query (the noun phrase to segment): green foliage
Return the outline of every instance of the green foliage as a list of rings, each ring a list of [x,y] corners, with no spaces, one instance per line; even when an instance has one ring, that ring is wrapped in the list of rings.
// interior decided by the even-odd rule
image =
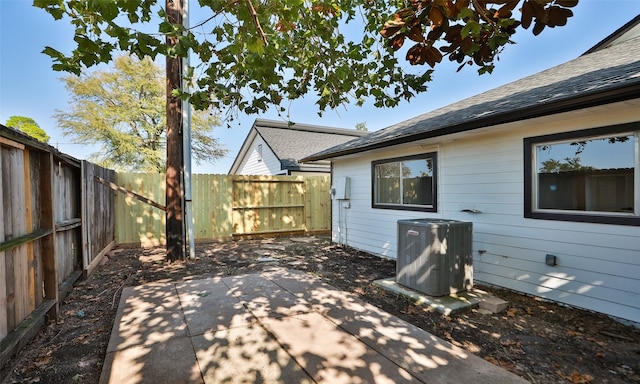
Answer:
[[[12,116],[6,121],[5,125],[19,130],[41,142],[48,143],[50,138],[47,134],[32,118],[21,116]]]
[[[368,126],[367,128],[366,122],[359,122],[361,123],[356,123],[355,128],[359,131],[368,131]]]
[[[542,166],[541,171],[544,173],[556,173],[560,172],[583,171],[588,171],[597,169],[591,166],[586,166],[582,165],[580,157],[577,156],[572,158],[567,157],[562,161],[551,159],[542,162]]]
[[[213,107],[219,110],[229,108],[247,113],[263,112],[273,105],[284,111],[283,101],[296,99],[312,93],[316,96],[319,113],[355,100],[358,105],[371,98],[377,107],[392,107],[428,89],[425,84],[431,80],[432,69],[411,72],[402,67],[394,55],[407,38],[416,43],[407,50],[406,59],[412,64],[427,64],[433,67],[445,56],[462,65],[478,65],[480,74],[490,72],[498,53],[509,43],[518,26],[534,25],[533,32],[538,35],[545,27],[564,26],[578,0],[411,0],[408,5],[399,0],[359,1],[354,0],[312,1],[288,0],[198,0],[201,7],[210,9],[211,18],[193,23],[189,31],[171,21],[159,0],[34,0],[34,5],[45,10],[57,19],[68,18],[75,27],[76,48],[68,55],[48,46],[42,51],[53,58],[53,69],[79,74],[86,68],[111,61],[113,52],[120,51],[154,59],[159,55],[184,58],[190,52],[197,65],[187,73],[195,75],[196,85],[190,99],[195,108],[203,110]],[[522,3],[521,21],[511,13]],[[150,33],[141,31],[156,25],[155,32]],[[176,39],[176,44],[166,44],[167,39]]]
[[[98,144],[102,146],[101,151],[90,156],[93,162],[111,168],[124,171],[151,172],[161,172],[165,170],[166,139],[165,130],[166,124],[164,72],[149,59],[140,60],[127,56],[122,56],[115,59],[114,68],[106,71],[100,70],[81,76],[70,75],[64,78],[65,85],[71,96],[68,112],[58,111],[55,117],[64,134],[72,136],[75,142],[90,145]],[[214,160],[227,153],[212,135],[213,127],[219,124],[218,116],[206,111],[192,113],[192,128],[193,154],[197,163]]]

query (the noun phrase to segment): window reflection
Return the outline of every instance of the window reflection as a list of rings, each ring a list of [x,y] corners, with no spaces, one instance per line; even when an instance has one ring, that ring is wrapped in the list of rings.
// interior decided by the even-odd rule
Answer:
[[[435,207],[434,167],[435,161],[435,152],[410,158],[400,159],[382,160],[374,162],[374,205],[401,205]]]
[[[537,201],[537,209],[543,209],[630,213],[634,213],[634,175],[635,171],[634,138],[632,134],[627,135],[586,139],[582,141],[547,143],[536,145]]]

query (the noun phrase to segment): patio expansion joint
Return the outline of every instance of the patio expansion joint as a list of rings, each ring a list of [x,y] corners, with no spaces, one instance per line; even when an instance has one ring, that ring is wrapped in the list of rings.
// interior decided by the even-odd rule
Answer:
[[[268,336],[272,338],[283,351],[291,358],[308,377],[310,379],[315,383],[319,383],[314,378],[311,372],[308,371],[305,367],[304,362],[299,361],[290,351],[290,350],[285,344],[281,342],[280,338],[277,337],[277,335],[270,331],[261,319],[252,314],[256,320],[256,323],[266,332]],[[278,319],[288,318],[289,317],[294,318],[301,314],[293,314],[291,315],[277,316]],[[266,318],[271,318],[270,316]]]
[[[325,320],[333,324],[343,332],[364,346],[373,350],[386,360],[399,369],[405,372],[418,382],[423,382],[421,378],[406,367],[404,367],[396,361],[383,349],[378,347],[373,343],[368,342],[363,338],[357,335],[338,321],[328,315],[326,311],[320,310],[307,300],[302,299],[309,306],[310,310],[303,313],[297,313],[284,316],[276,316],[281,319],[289,317],[295,318],[305,314],[315,314],[319,315]],[[256,317],[260,325],[268,334],[272,336],[285,352],[312,378],[314,377],[304,368],[304,364],[296,359],[289,351],[279,338],[268,329],[260,318]],[[277,279],[262,275],[268,280],[294,297],[298,297],[296,294],[288,289],[283,285],[277,282]],[[362,301],[357,296],[349,295],[356,302]],[[249,311],[251,310],[245,306]]]

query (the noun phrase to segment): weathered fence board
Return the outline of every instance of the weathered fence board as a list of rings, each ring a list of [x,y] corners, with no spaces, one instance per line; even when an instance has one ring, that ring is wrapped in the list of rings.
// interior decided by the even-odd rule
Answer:
[[[201,241],[228,238],[236,236],[274,234],[285,232],[318,232],[330,230],[330,182],[328,176],[243,176],[221,175],[193,175],[192,180],[192,201],[195,239]],[[164,244],[165,235],[164,212],[120,193],[116,199],[116,242],[122,244],[134,244],[146,246]],[[117,173],[118,185],[157,202],[164,200],[164,175],[153,175]]]
[[[54,177],[54,156],[50,153],[46,153],[42,155],[39,167],[39,173],[40,177],[37,190],[40,194],[39,200],[41,204],[39,211],[40,226],[47,235],[39,239],[40,249],[40,257],[42,264],[42,282],[44,286],[43,299],[54,303],[49,307],[52,317],[57,316],[59,305],[58,274],[56,267],[56,259],[61,256],[56,253],[55,242],[55,230],[56,226],[54,210],[55,202],[53,179]]]
[[[23,303],[23,311],[20,315],[26,317],[29,313],[35,309],[36,296],[35,285],[35,271],[33,242],[29,242],[25,248],[25,257],[22,261],[25,272],[22,280],[24,292],[28,292],[26,299]],[[32,164],[28,149],[23,150],[24,192],[24,205],[25,209],[24,220],[24,233],[32,233],[34,229],[34,212],[32,208],[34,203],[32,193],[33,188],[31,186],[34,181],[31,176],[31,170]]]
[[[85,275],[90,274],[95,268],[101,257],[112,248],[115,243],[115,192],[102,182],[115,182],[115,172],[95,165],[83,160],[82,165],[82,239],[84,247],[83,252],[83,263]]]
[[[3,340],[8,335],[7,315],[6,317],[7,309],[7,294],[6,286],[7,288],[6,280],[0,281],[0,340]],[[0,197],[3,201],[0,205],[0,243],[3,243],[5,239],[4,219],[5,215],[4,198],[4,183],[3,181],[6,167],[3,164],[1,146],[0,147]],[[6,256],[4,251],[0,251],[0,278],[6,279]]]
[[[29,180],[25,184],[25,188],[29,192],[25,192],[26,222],[26,232],[32,235],[37,234],[43,234],[48,231],[42,229],[49,227],[43,224],[43,216],[44,206],[48,204],[42,200],[42,190],[40,180],[42,179],[41,168],[41,164],[43,160],[43,155],[37,151],[30,151],[25,148],[25,153],[24,162],[29,165],[25,167],[25,180]],[[42,303],[43,299],[42,284],[43,280],[42,271],[42,261],[40,256],[42,251],[41,242],[38,240],[29,243],[27,248],[28,256],[27,260],[29,272],[29,313],[35,310],[36,307]]]
[[[114,244],[113,194],[105,192],[103,185],[97,186],[82,182],[81,162],[59,152],[55,148],[31,138],[16,130],[0,125],[0,228],[0,382],[6,364],[22,345],[26,345],[25,337],[33,337],[37,332],[36,328],[44,324],[44,316],[47,312],[52,318],[57,318],[61,288],[70,286],[104,251],[104,244]],[[88,164],[89,173],[113,180],[113,172]],[[93,200],[84,204],[87,197]],[[85,227],[87,236],[82,239]],[[89,195],[81,194],[86,189]],[[89,250],[85,256],[84,249]]]
[[[4,236],[6,240],[16,237],[26,235],[26,211],[24,202],[25,198],[25,160],[24,149],[5,147],[2,152],[3,171],[2,175],[4,188],[3,203]],[[29,299],[28,294],[28,273],[26,244],[22,244],[12,249],[5,251],[5,268],[6,298],[6,319],[8,330],[12,330],[25,317],[28,312]]]
[[[61,285],[74,271],[82,269],[82,250],[81,246],[82,236],[80,225],[74,226],[68,223],[81,223],[81,214],[80,173],[78,167],[68,164],[59,162],[54,168],[54,176],[53,180],[54,186],[54,218],[56,224],[55,233],[55,249],[56,255],[65,256],[56,258],[57,266],[56,266],[58,278],[57,284]]]
[[[6,281],[3,281],[0,285],[0,340],[4,339],[8,333],[7,316],[2,314],[7,314],[7,300],[6,285]],[[3,250],[0,254],[0,276],[6,278],[5,256],[5,252]],[[2,226],[0,220],[0,243],[3,239],[2,232]],[[0,209],[0,214],[2,214],[1,207]],[[0,194],[2,192],[0,189]]]
[[[16,322],[15,299],[16,296],[15,287],[14,257],[16,253],[16,248],[11,250],[5,251],[5,273],[4,280],[6,284],[6,305],[5,309],[6,313],[6,319],[8,330],[12,330],[15,329]]]

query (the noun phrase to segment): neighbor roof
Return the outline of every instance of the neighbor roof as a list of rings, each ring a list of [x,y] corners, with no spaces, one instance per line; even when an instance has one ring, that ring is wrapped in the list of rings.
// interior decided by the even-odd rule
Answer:
[[[331,171],[328,162],[301,165],[298,161],[303,158],[319,151],[342,144],[356,138],[364,136],[368,132],[351,129],[337,128],[263,119],[256,119],[253,126],[231,168],[230,173],[232,173],[239,167],[244,156],[256,134],[260,135],[265,142],[280,161],[282,169],[312,171]]]
[[[433,137],[456,133],[589,107],[627,100],[640,97],[640,38],[634,38],[595,51],[563,64],[458,102],[369,134],[365,136],[306,157],[302,161],[314,161],[333,158]]]

